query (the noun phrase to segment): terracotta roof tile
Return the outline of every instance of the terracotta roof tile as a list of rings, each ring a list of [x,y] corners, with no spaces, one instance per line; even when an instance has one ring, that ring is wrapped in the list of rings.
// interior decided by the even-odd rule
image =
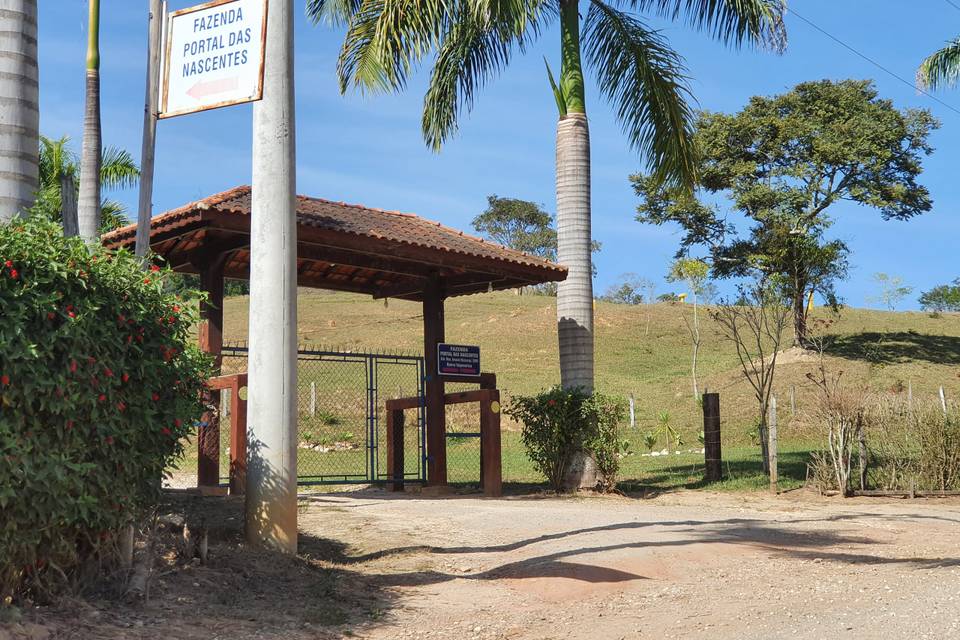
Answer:
[[[298,195],[297,200],[298,225],[330,231],[491,260],[527,266],[559,274],[566,273],[566,268],[538,257],[504,247],[413,214],[379,209]],[[188,204],[152,218],[151,235],[191,224],[199,220],[201,211],[212,210],[248,216],[251,208],[251,190],[249,186],[241,186]],[[103,242],[108,246],[117,247],[131,244],[135,235],[135,224],[104,235]]]

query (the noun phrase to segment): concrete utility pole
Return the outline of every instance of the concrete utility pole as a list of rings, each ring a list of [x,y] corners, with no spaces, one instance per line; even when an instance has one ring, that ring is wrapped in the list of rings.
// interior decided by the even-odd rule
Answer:
[[[164,10],[162,0],[150,0],[149,9],[148,47],[142,144],[139,200],[135,252],[138,257],[144,257],[149,249],[149,233],[152,214],[152,201],[154,177],[154,168],[158,106],[157,108],[160,77],[160,56],[162,25]]]
[[[39,123],[39,83],[37,37],[37,0],[3,0],[0,4],[0,30],[4,35],[0,45],[0,131],[0,223],[11,220],[33,204],[35,193],[38,187]]]
[[[248,459],[246,505],[246,534],[248,542],[292,553],[297,551],[297,498],[296,494],[297,420],[297,354],[295,156],[293,0],[271,0],[268,6],[263,99],[254,104],[250,292],[248,419]]]

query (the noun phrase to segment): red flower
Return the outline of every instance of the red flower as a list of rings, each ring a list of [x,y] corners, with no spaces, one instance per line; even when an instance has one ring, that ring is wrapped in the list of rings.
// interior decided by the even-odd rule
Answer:
[[[18,271],[15,269],[11,269],[10,272],[10,276],[12,279],[16,279],[20,276],[19,275]]]
[[[76,360],[71,360],[69,365],[69,369],[71,373],[76,373],[78,366]]]
[[[68,431],[73,429],[74,425],[74,421],[72,420],[67,420],[66,424],[66,428]]]
[[[157,401],[160,399],[159,394],[158,394],[154,392],[151,397],[152,401],[156,402]]]
[[[156,265],[151,265],[150,269],[152,273],[153,272],[156,273],[160,271],[160,267]]]
[[[556,404],[556,400],[552,399],[551,398],[548,402],[548,405],[551,406],[555,406]]]
[[[10,259],[6,260],[4,264],[7,268],[11,268],[13,265],[13,263]]]
[[[47,319],[51,321],[54,320],[54,319],[56,315],[53,311],[47,313]]]
[[[107,445],[111,445],[112,446],[114,442],[114,438],[111,436],[106,436],[104,440]]]
[[[144,284],[149,285],[151,282],[150,278],[144,278],[143,281]]]
[[[0,385],[6,386],[10,384],[10,379],[8,375],[6,374],[2,374],[4,375],[0,375]]]
[[[104,402],[106,399],[106,395],[104,394],[100,394],[98,397],[98,401],[100,402]]]
[[[128,334],[126,342],[129,344],[132,342],[133,336]]]
[[[121,401],[117,403],[117,407],[118,411],[123,412],[127,409],[126,404]]]
[[[76,313],[73,311],[68,311],[67,314],[71,319],[76,317]]]
[[[170,316],[168,319],[168,323],[170,324],[174,324],[176,320],[174,316]]]
[[[162,427],[161,432],[162,434],[168,436],[172,435],[172,433],[170,429],[166,427]]]
[[[104,371],[104,375],[107,377],[113,377],[113,373],[111,369],[109,368],[105,368]]]
[[[180,305],[174,305],[172,309],[174,313],[179,313],[181,309],[179,306]]]
[[[127,373],[123,373],[121,377],[122,382],[125,383],[129,381],[129,376]]]
[[[182,426],[182,422],[179,418],[174,420],[174,426],[178,428],[179,428]]]

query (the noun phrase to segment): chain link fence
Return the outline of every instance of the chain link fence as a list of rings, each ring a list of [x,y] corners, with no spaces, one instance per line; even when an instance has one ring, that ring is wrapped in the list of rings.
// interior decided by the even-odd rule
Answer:
[[[298,481],[302,484],[365,484],[386,479],[386,399],[423,396],[423,357],[396,354],[343,352],[300,349],[298,353]],[[404,476],[411,480],[423,479],[424,473],[424,408],[407,411],[404,448]],[[227,390],[220,395],[221,482],[227,482],[229,447],[229,417],[234,400]],[[184,458],[167,483],[172,486],[196,486],[197,445],[194,437],[189,444]],[[222,376],[248,371],[246,345],[230,345],[223,348]]]

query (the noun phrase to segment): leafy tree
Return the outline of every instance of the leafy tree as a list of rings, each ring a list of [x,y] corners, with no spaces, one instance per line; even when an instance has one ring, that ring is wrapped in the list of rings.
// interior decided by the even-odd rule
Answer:
[[[74,187],[78,187],[79,164],[76,156],[69,146],[70,139],[65,136],[58,139],[53,139],[41,136],[39,154],[39,174],[40,188],[32,212],[55,221],[61,220],[62,198],[62,176],[69,176]],[[103,150],[100,172],[102,188],[106,190],[123,188],[134,186],[139,178],[139,168],[127,151],[109,147]],[[104,233],[128,224],[123,205],[118,202],[104,198],[101,203],[102,217],[100,231]]]
[[[605,294],[601,299],[610,302],[622,304],[634,305],[643,304],[645,297],[644,291],[650,291],[655,286],[649,279],[641,277],[633,273],[625,273],[620,276],[618,283],[610,286]]]
[[[601,96],[612,105],[631,146],[646,157],[649,170],[662,180],[690,186],[696,167],[691,138],[692,111],[687,103],[686,73],[681,59],[661,34],[624,8],[682,20],[728,44],[784,47],[783,0],[583,0],[528,0],[490,3],[481,0],[425,1],[411,7],[404,3],[328,0],[307,0],[307,13],[314,21],[327,20],[348,26],[337,69],[342,91],[352,85],[380,92],[404,89],[409,75],[431,51],[437,51],[424,101],[422,126],[425,142],[436,150],[457,131],[461,114],[470,110],[481,87],[506,67],[515,53],[524,53],[555,23],[559,28],[560,72],[558,82],[546,66],[559,112],[557,131],[557,175],[558,260],[570,269],[568,278],[559,284],[557,309],[561,378],[564,388],[594,388],[593,304],[591,239],[590,141],[586,110],[585,64],[594,73]]]
[[[918,300],[922,309],[935,313],[948,312],[956,312],[960,311],[960,277],[953,280],[952,284],[946,284],[937,286],[930,290],[922,293]]]
[[[504,246],[521,251],[549,260],[554,260],[556,256],[557,235],[553,225],[552,216],[535,203],[513,198],[502,198],[491,194],[487,199],[488,207],[484,212],[473,219],[472,226],[480,234]]]
[[[880,288],[880,292],[878,296],[871,299],[882,304],[890,311],[895,310],[896,305],[913,292],[914,288],[911,286],[904,286],[901,276],[893,276],[881,272],[874,274],[873,278]]]
[[[557,261],[557,232],[553,225],[553,217],[534,202],[511,198],[502,198],[492,194],[488,199],[488,209],[473,219],[472,225],[476,231],[485,237],[504,246],[552,261]],[[548,283],[539,287],[540,291],[549,295],[557,295],[556,283]],[[594,253],[601,250],[603,244],[593,239],[590,250]],[[597,274],[596,266],[592,265],[594,278]]]
[[[832,223],[831,206],[845,199],[878,210],[884,219],[906,220],[931,209],[929,190],[917,183],[924,156],[932,152],[927,136],[940,124],[927,110],[897,110],[889,100],[880,99],[871,81],[823,81],[801,83],[788,93],[770,97],[755,97],[737,114],[700,113],[694,141],[701,155],[697,195],[660,184],[648,174],[630,177],[640,201],[637,219],[652,224],[678,223],[685,233],[676,256],[685,258],[695,246],[709,250],[714,277],[723,278],[757,275],[778,281],[791,303],[796,344],[807,345],[807,296],[814,291],[836,306],[835,282],[847,275],[849,250],[843,242],[824,237]],[[716,195],[725,195],[746,224],[734,226],[713,202]]]
[[[692,361],[691,368],[693,393],[694,399],[699,397],[697,370],[699,349],[701,345],[698,305],[698,296],[704,292],[708,283],[710,268],[706,262],[700,259],[680,258],[673,263],[666,279],[671,282],[683,282],[687,285],[692,301],[692,323],[685,314],[681,316],[691,336],[692,344]]]

